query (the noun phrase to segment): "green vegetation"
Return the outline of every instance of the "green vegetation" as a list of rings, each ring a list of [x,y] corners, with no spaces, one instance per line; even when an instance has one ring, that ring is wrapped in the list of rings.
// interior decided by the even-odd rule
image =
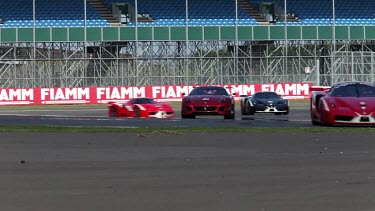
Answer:
[[[184,132],[296,132],[294,133],[301,132],[375,132],[375,128],[357,127],[316,127],[308,128],[310,127],[302,128],[273,128],[253,127],[249,128],[243,127],[244,128],[234,127],[208,127],[204,128],[198,127],[96,127],[92,126],[76,127],[71,126],[67,127],[63,126],[32,126],[0,125],[0,132],[136,132],[149,133],[172,134],[176,134]]]

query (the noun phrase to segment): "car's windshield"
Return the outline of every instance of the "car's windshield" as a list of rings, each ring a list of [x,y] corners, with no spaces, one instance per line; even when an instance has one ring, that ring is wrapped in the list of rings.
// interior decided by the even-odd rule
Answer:
[[[260,93],[255,93],[253,97],[253,98],[264,99],[279,99],[280,97],[280,96],[273,92],[258,92]]]
[[[339,85],[332,87],[329,94],[332,96],[337,97],[375,97],[375,86],[370,85],[366,84],[354,83],[352,84]]]
[[[194,89],[193,89],[190,95],[229,95],[227,91],[224,88],[220,87],[198,87]]]
[[[149,98],[135,98],[137,99],[133,99],[130,101],[134,104],[157,104],[157,101],[153,100],[155,99]]]

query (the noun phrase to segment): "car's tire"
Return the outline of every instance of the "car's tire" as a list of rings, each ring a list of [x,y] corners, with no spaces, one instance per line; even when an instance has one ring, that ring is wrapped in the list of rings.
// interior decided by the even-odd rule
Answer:
[[[181,116],[182,119],[195,119],[195,115],[191,115],[183,114]]]
[[[311,120],[312,125],[321,125],[318,121],[314,120]]]
[[[254,115],[255,113],[255,109],[254,108],[250,108],[249,111],[249,115]]]
[[[235,106],[234,105],[230,106],[232,107],[231,111],[232,110],[231,114],[225,115],[224,114],[224,119],[235,119]]]
[[[241,114],[244,115],[249,115],[248,103],[247,99],[246,101],[244,101],[245,106],[245,110],[241,104]]]
[[[111,113],[110,114],[111,117],[118,117],[118,112],[116,107],[112,106],[110,109]]]
[[[235,115],[234,114],[230,114],[228,115],[224,115],[224,119],[230,119],[234,120],[235,119]]]
[[[134,110],[134,118],[140,118],[140,111],[139,107],[135,107]]]
[[[327,127],[331,126],[331,124],[326,122],[324,118],[323,106],[321,104],[320,113],[320,125],[323,126],[327,126]]]
[[[323,116],[323,112],[321,110],[320,112],[320,125],[322,126],[326,126],[326,124]]]
[[[312,109],[313,103],[312,99],[311,101],[310,99],[310,116],[312,125],[321,125],[320,122],[315,120],[316,119]]]

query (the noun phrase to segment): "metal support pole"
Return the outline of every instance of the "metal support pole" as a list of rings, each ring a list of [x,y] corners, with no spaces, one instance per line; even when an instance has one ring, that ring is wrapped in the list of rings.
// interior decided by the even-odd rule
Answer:
[[[352,64],[351,71],[352,69],[351,74],[351,80],[354,81],[355,80],[354,69],[355,68],[354,63],[354,52],[351,52],[351,66]]]
[[[371,52],[371,82],[374,83],[375,83],[374,73],[375,69],[374,67],[375,65],[374,56],[375,58],[375,53],[373,52]]]
[[[138,4],[137,0],[135,0],[135,59],[134,61],[136,73],[136,86],[138,86],[139,80],[139,76],[138,59]]]
[[[335,63],[336,45],[335,27],[335,0],[332,0],[332,44],[333,48],[331,54],[331,84],[332,86],[334,82],[333,78],[333,74],[335,69]]]
[[[284,0],[284,31],[285,51],[284,49],[285,53],[285,61],[283,75],[285,75],[287,70],[288,56],[288,52],[287,35],[287,0]]]
[[[316,85],[319,86],[320,86],[320,59],[319,57],[316,61]]]
[[[31,79],[33,86],[32,84],[33,88],[35,83],[36,85],[36,28],[36,0],[33,0],[33,70],[31,71],[32,73],[32,79]]]
[[[188,39],[189,34],[188,32],[189,30],[188,25],[189,25],[188,4],[188,0],[186,0],[186,15],[185,34],[186,39],[185,60],[185,75],[186,73],[185,80],[185,84],[188,85],[189,83],[189,66],[188,61],[189,63],[188,56],[189,38]]]
[[[235,66],[234,64],[235,69],[234,69],[236,73],[236,81],[235,83],[239,84],[239,80],[238,63],[238,55],[239,57],[238,48],[239,47],[238,40],[238,0],[235,0]]]
[[[86,71],[84,75],[85,77],[86,75],[86,86],[90,84],[87,84],[88,81],[92,81],[88,79],[88,73],[87,75],[88,70],[88,66],[87,53],[87,29],[86,25],[87,19],[87,2],[88,1],[84,0],[84,62],[85,67],[84,70]]]

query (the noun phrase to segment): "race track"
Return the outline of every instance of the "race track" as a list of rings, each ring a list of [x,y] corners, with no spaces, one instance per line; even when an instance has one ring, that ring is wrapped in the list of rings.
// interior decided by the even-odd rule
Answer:
[[[30,210],[47,211],[65,211],[69,210],[90,211],[101,211],[105,210],[118,211],[128,210],[135,211],[164,211],[168,210],[197,211],[226,211],[230,210],[263,211],[332,211],[375,210],[375,147],[374,134],[370,132],[351,132],[345,133],[325,132],[293,133],[281,132],[265,133],[257,132],[239,133],[136,133],[12,133],[2,132],[0,143],[0,209],[8,211],[26,211]]]
[[[0,132],[0,210],[13,211],[64,211],[68,210],[91,211],[122,211],[126,210],[137,211],[269,211],[332,211],[375,210],[375,145],[374,132],[232,132],[187,132],[185,133],[156,131],[151,133],[134,132],[118,133]],[[0,124],[26,125],[107,126],[181,126],[208,127],[217,126],[240,127],[311,127],[308,110],[304,105],[292,107],[290,115],[255,114],[253,117],[240,115],[237,110],[236,120],[224,120],[220,117],[201,117],[197,119],[183,120],[178,117],[172,120],[107,118],[105,105],[95,106],[13,107],[0,107]]]
[[[243,116],[240,112],[239,106],[236,106],[236,120],[224,120],[222,116],[199,116],[195,119],[181,119],[179,105],[175,106],[176,118],[171,120],[165,119],[144,119],[122,118],[108,118],[107,115],[106,105],[87,106],[83,105],[76,106],[72,105],[61,106],[33,107],[3,107],[0,108],[0,124],[17,125],[40,125],[63,126],[111,126],[115,127],[124,126],[130,127],[149,126],[163,126],[167,127],[171,126],[192,127],[228,127],[293,127],[312,127],[309,115],[309,109],[306,103],[297,103],[295,106],[291,105],[290,115],[258,114],[250,116],[249,115]]]

